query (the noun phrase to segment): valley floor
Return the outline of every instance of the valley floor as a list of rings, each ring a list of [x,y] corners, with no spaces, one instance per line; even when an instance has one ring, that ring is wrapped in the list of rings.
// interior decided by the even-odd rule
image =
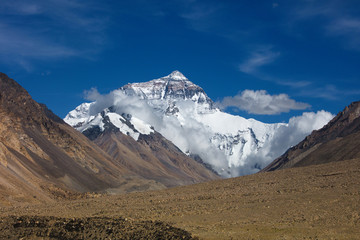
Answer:
[[[201,239],[358,239],[360,235],[360,159],[352,160],[308,167],[283,170],[267,173],[262,173],[236,178],[216,181],[165,190],[100,197],[86,200],[66,201],[54,204],[21,206],[0,209],[0,217],[29,215],[34,216],[49,216],[65,218],[84,218],[89,217],[112,218],[126,218],[131,221],[150,220],[162,221],[187,231]]]

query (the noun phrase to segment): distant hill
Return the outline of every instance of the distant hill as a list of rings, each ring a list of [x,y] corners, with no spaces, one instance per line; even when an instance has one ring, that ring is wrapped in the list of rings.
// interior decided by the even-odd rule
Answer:
[[[297,145],[287,150],[287,152],[275,160],[261,171],[263,172],[272,171],[280,169],[313,165],[339,161],[348,160],[356,158],[360,158],[360,101],[358,102],[353,102],[348,106],[326,125],[322,129],[314,131]]]

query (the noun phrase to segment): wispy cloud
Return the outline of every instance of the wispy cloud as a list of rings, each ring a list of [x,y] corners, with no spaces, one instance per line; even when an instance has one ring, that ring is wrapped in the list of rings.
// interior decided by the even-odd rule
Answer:
[[[260,69],[264,66],[269,65],[273,63],[280,57],[281,53],[278,51],[274,51],[272,46],[258,46],[252,50],[249,57],[242,62],[242,63],[238,65],[238,70],[242,72],[253,76],[264,81],[272,82],[282,86],[286,86],[294,88],[301,88],[306,87],[312,84],[310,81],[289,79],[284,79],[268,74]]]
[[[31,67],[33,60],[55,60],[70,57],[81,57],[90,58],[99,49],[103,46],[108,19],[104,12],[104,8],[90,0],[85,3],[78,1],[70,1],[40,0],[35,2],[31,2],[22,0],[12,0],[14,1],[2,3],[0,10],[0,61],[4,63],[16,64],[28,70],[33,69]]]
[[[272,47],[260,47],[251,53],[250,57],[244,61],[244,62],[239,65],[239,69],[240,71],[245,73],[252,74],[256,73],[259,68],[265,65],[271,64],[273,62],[280,56],[280,52],[276,52],[272,50]]]
[[[216,10],[216,8],[211,6],[207,6],[193,5],[190,11],[186,11],[186,12],[180,14],[180,16],[184,18],[192,21],[196,21],[205,19],[212,15]]]
[[[196,1],[186,1],[185,7],[180,10],[179,16],[184,19],[190,28],[196,31],[202,32],[206,32],[218,35],[222,35],[221,31],[219,31],[218,26],[217,18],[221,11],[219,10],[223,7],[221,2],[211,3],[204,3]]]
[[[360,19],[350,18],[346,18],[348,19],[342,18],[344,19],[338,19],[331,24],[328,29],[331,31],[334,31],[332,32],[340,34],[353,33],[360,33]]]
[[[318,16],[327,16],[332,15],[334,7],[333,3],[335,2],[333,1],[329,1],[325,4],[318,2],[310,1],[306,3],[302,3],[296,7],[295,5],[290,12],[292,21],[293,20],[298,21],[308,20]]]
[[[346,46],[346,47],[350,47],[351,49],[360,50],[360,18],[343,17],[333,20],[326,28],[329,34],[333,36],[339,36],[345,38]]]
[[[270,82],[283,86],[285,86],[293,88],[300,88],[307,87],[313,84],[313,82],[305,80],[284,79],[274,76],[261,72],[259,70],[249,73],[247,73],[261,80]]]
[[[345,89],[339,89],[337,86],[329,84],[324,86],[318,87],[314,87],[302,90],[297,93],[298,96],[303,96],[312,98],[316,98],[328,100],[337,100],[347,96],[358,95],[360,95],[360,90],[358,89],[351,90]]]
[[[225,97],[222,101],[218,103],[221,108],[225,109],[229,107],[234,107],[248,112],[249,113],[263,115],[273,115],[278,114],[292,110],[303,110],[311,107],[308,103],[297,102],[292,99],[286,94],[270,95],[264,90],[256,90],[258,91],[250,90],[245,90],[233,97]]]
[[[276,8],[280,5],[276,2],[273,2],[272,5],[273,8]]]
[[[321,18],[322,20],[321,24],[319,24],[319,28],[320,32],[328,36],[333,37],[342,37],[342,40],[339,42],[346,48],[350,48],[354,50],[360,50],[360,19],[357,14],[351,13],[349,6],[351,6],[351,1],[330,0],[325,2],[321,1],[310,1],[295,8],[291,12],[291,17],[289,17],[289,21],[295,25],[299,22],[311,21],[315,18]]]
[[[78,51],[55,43],[51,43],[42,37],[36,36],[32,36],[31,32],[23,30],[10,29],[9,26],[4,26],[0,25],[0,49],[1,55],[6,55],[10,57],[13,55],[17,57],[28,57],[40,59],[46,58],[46,59],[50,58],[65,57],[74,56],[78,54]]]

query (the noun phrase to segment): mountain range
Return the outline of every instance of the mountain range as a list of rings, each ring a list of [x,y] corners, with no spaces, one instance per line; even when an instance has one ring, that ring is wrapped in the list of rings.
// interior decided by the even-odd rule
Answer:
[[[211,100],[202,88],[191,81],[178,71],[173,71],[172,73],[164,77],[141,83],[130,83],[115,90],[106,95],[101,95],[95,90],[88,93],[89,102],[84,103],[72,110],[63,120],[90,138],[94,140],[110,126],[138,141],[139,136],[146,136],[153,132],[159,133],[174,144],[185,154],[206,163],[216,172],[223,177],[230,177],[253,173],[259,171],[291,146],[296,144],[314,129],[320,128],[334,116],[324,111],[312,114],[306,113],[302,116],[293,118],[287,123],[278,123],[268,124],[252,119],[247,119],[221,111],[215,102]],[[299,122],[308,117],[308,127],[304,128]],[[313,120],[319,116],[320,121]]]
[[[248,165],[257,171],[265,166],[264,171],[325,162],[329,159],[338,160],[358,157],[357,142],[359,103],[355,102],[340,113],[322,129],[316,130],[306,138],[306,131],[301,132],[276,151],[271,150],[282,136],[286,136],[296,128],[296,117],[287,123],[268,124],[222,112],[200,87],[191,82],[177,70],[170,75],[147,82],[128,84],[103,96],[95,91],[88,93],[93,98],[92,102],[82,104],[68,114],[64,121],[45,106],[34,101],[25,89],[4,74],[0,74],[0,168],[1,176],[0,199],[3,204],[22,201],[38,202],[47,201],[59,197],[71,198],[85,192],[118,193],[159,189],[201,182],[239,174]],[[265,152],[271,159],[271,152],[285,152],[290,144],[296,146],[290,148],[285,154],[266,167],[269,162],[263,160]],[[328,117],[325,113],[324,121],[317,121],[311,128],[320,129]],[[298,143],[301,139],[305,139],[297,145],[291,143]]]
[[[6,205],[15,202],[34,202],[51,201],[52,199],[77,197],[79,193],[89,192],[114,193],[159,189],[210,180],[219,178],[217,175],[200,163],[185,155],[171,143],[151,129],[148,135],[140,137],[135,141],[132,137],[116,132],[113,128],[106,126],[108,131],[97,139],[95,143],[67,124],[44,105],[34,101],[25,89],[12,79],[1,72],[0,78],[0,204]],[[112,139],[111,144],[105,144],[107,137]]]
[[[69,113],[67,121],[72,121],[77,130],[67,124],[44,105],[34,101],[25,89],[4,74],[0,73],[0,220],[1,236],[8,239],[31,238],[63,238],[70,239],[86,237],[92,239],[111,237],[147,238],[159,239],[200,237],[206,239],[284,239],[356,239],[359,233],[360,214],[359,210],[360,118],[360,102],[353,102],[322,127],[315,127],[323,123],[328,115],[320,112],[325,118],[320,122],[309,113],[293,118],[287,123],[267,124],[223,113],[201,88],[191,83],[178,71],[168,76],[145,83],[129,84],[104,96],[92,90],[88,97],[94,100],[90,103],[85,103]],[[245,139],[239,143],[233,137],[234,146],[260,146],[257,153],[271,153],[267,149],[283,142],[284,136],[298,138],[309,130],[295,134],[296,126],[304,126],[304,119],[310,122],[317,122],[312,132],[263,169],[260,173],[223,180],[215,173],[216,165],[207,162],[204,154],[190,147],[184,152],[181,146],[203,145],[203,140],[226,156],[226,149],[213,140],[214,134],[230,136],[232,130],[242,126],[238,123],[252,124],[248,130],[251,134],[239,131],[239,138]],[[174,137],[180,133],[189,134],[186,144],[173,143],[168,136],[172,132]],[[259,129],[275,131],[262,144],[258,143]],[[205,181],[209,182],[189,186],[173,187]],[[145,84],[152,90],[147,92],[143,90]],[[246,159],[254,160],[252,151]],[[223,173],[231,170],[231,164]],[[139,193],[120,194],[135,191]],[[172,223],[175,228],[165,223]]]

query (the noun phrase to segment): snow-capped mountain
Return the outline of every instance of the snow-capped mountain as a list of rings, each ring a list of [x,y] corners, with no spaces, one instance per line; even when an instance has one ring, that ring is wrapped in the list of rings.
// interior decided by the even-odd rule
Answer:
[[[269,144],[275,136],[279,129],[287,128],[288,124],[281,123],[273,124],[267,124],[254,120],[228,114],[218,109],[202,88],[193,83],[178,71],[174,71],[168,76],[142,83],[130,83],[104,96],[101,96],[91,103],[83,103],[65,117],[66,122],[81,132],[91,131],[98,132],[103,132],[109,125],[114,126],[124,133],[131,136],[136,140],[141,134],[146,135],[155,130],[171,141],[186,154],[199,157],[205,162],[209,164],[220,174],[225,177],[242,175],[257,171],[274,159],[264,159],[264,150],[269,148]],[[288,145],[298,143],[289,141]],[[269,158],[278,156],[266,156]]]
[[[178,101],[183,101],[190,100],[196,104],[196,106],[201,106],[203,112],[204,111],[214,110],[214,103],[206,94],[204,90],[187,79],[183,74],[178,71],[173,71],[170,75],[157,79],[148,82],[138,83],[130,83],[120,88],[126,95],[131,96],[136,96],[142,99],[147,101],[149,105],[156,109],[163,110],[165,107],[167,114],[172,114],[177,112],[176,107],[172,104]]]
[[[130,83],[120,88],[122,90],[128,95],[132,95],[134,94],[138,96],[142,99],[151,100],[187,100],[191,99],[195,102],[212,104],[213,103],[209,97],[206,94],[203,89],[188,80],[183,74],[178,71],[173,71],[170,75],[157,79],[148,82],[138,83]]]

